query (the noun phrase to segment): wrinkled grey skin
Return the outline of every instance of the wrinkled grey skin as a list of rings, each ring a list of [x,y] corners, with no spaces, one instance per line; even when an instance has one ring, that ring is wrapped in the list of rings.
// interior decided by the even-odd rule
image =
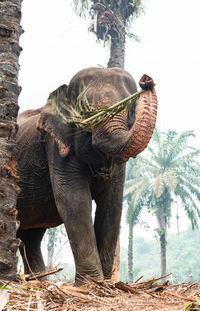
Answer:
[[[58,99],[64,96],[71,104],[82,90],[89,85],[87,95],[88,101],[94,105],[98,103],[109,106],[137,91],[135,82],[127,72],[117,68],[107,69],[90,68],[80,72],[73,78],[68,87],[64,85],[51,94],[47,105],[40,109],[23,112],[19,117],[19,129],[17,137],[17,153],[19,184],[21,190],[17,204],[20,227],[18,231],[18,236],[25,244],[27,258],[33,272],[45,270],[40,248],[40,244],[46,229],[64,223],[70,242],[76,265],[76,283],[84,282],[84,276],[89,275],[97,279],[101,279],[111,273],[116,244],[120,226],[126,159],[118,159],[118,153],[123,145],[123,134],[132,126],[135,116],[135,106],[128,112],[126,121],[123,114],[106,123],[106,129],[102,125],[92,133],[78,132],[73,124],[68,124],[59,117],[53,113],[51,98],[56,95]],[[96,204],[96,210],[94,224],[91,217],[92,199]],[[24,259],[25,273],[30,272]],[[20,250],[23,256],[22,246]]]

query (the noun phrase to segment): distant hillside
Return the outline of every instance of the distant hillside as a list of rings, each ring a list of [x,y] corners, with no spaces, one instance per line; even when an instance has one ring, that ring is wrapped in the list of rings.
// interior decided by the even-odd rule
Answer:
[[[167,253],[167,273],[172,273],[172,277],[170,279],[171,282],[176,283],[189,282],[191,277],[190,274],[192,274],[192,280],[195,281],[197,280],[200,281],[200,230],[191,231],[193,230],[189,230],[185,232],[181,232],[179,236],[174,234],[168,236]],[[144,238],[136,238],[134,241],[134,278],[135,280],[143,275],[145,280],[154,277],[160,277],[160,254],[159,241],[155,240],[149,241],[144,240]],[[121,280],[125,282],[128,281],[127,262],[127,251],[124,247],[121,250],[121,259],[120,274]]]

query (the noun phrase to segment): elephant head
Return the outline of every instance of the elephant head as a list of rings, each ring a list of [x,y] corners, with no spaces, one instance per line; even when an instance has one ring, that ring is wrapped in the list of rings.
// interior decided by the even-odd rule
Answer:
[[[72,144],[74,133],[76,133],[76,129],[73,123],[66,121],[70,112],[62,107],[69,105],[75,105],[80,94],[85,91],[88,103],[94,108],[101,108],[110,106],[118,102],[137,91],[135,82],[129,73],[119,68],[88,68],[77,73],[72,79],[68,86],[64,85],[60,87],[50,95],[47,103],[41,112],[40,118],[38,122],[38,127],[41,131],[46,132],[55,137],[59,150],[61,156],[66,156],[68,153]],[[90,134],[90,142],[93,149],[99,151],[108,157],[120,158],[126,160],[130,157],[134,157],[145,149],[152,135],[155,125],[157,109],[157,100],[155,91],[152,80],[147,76],[143,76],[140,84],[142,88],[146,88],[148,91],[142,94],[136,104],[133,104],[130,109],[126,108],[105,122],[97,126]],[[59,109],[59,114],[56,113],[54,103],[56,98],[57,112]],[[84,141],[81,146],[84,150]]]

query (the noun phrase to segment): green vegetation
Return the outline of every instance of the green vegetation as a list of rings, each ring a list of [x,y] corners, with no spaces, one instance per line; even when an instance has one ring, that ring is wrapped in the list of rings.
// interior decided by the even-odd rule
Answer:
[[[167,273],[172,273],[172,276],[168,278],[170,282],[177,283],[187,282],[191,281],[200,281],[200,248],[198,247],[200,239],[200,230],[192,230],[190,229],[186,231],[179,234],[172,234],[168,236],[167,267]],[[160,275],[159,258],[160,254],[159,247],[159,240],[154,240],[148,241],[143,238],[136,238],[134,241],[133,251],[134,253],[134,260],[133,279],[134,281],[141,276],[143,276],[145,280],[149,279],[153,277],[159,277]],[[126,249],[122,247],[121,252],[120,279],[124,282],[128,282],[128,267],[127,263],[128,253]]]
[[[54,107],[56,115],[57,114],[68,123],[74,123],[77,127],[82,129],[88,132],[92,132],[93,129],[101,123],[103,123],[127,107],[134,105],[142,93],[148,90],[142,89],[133,94],[132,94],[120,101],[108,107],[96,109],[88,102],[87,97],[87,92],[90,88],[90,84],[78,97],[76,103],[71,103],[73,104],[67,103],[68,104],[62,103],[62,107],[69,113],[67,115],[62,113],[59,108],[60,104],[60,99],[56,96],[52,96],[52,103]],[[152,84],[153,86],[153,81]]]
[[[136,18],[143,13],[145,9],[144,5],[144,1],[140,0],[123,0],[125,1],[117,0],[106,0],[102,1],[86,0],[73,0],[75,12],[80,16],[91,20],[91,25],[88,29],[96,34],[98,39],[106,41],[110,39],[117,30],[120,31],[117,28],[119,21],[117,23],[115,19],[109,21],[109,17],[113,17],[114,14],[118,16],[122,15],[125,20],[126,28],[126,35],[138,41],[139,41],[138,37],[132,33],[128,32],[133,18]],[[96,16],[96,11],[100,11],[101,15],[101,19],[98,24],[98,19]],[[105,17],[101,13],[102,11],[107,13]],[[105,20],[107,15],[107,24]],[[124,25],[120,25],[119,28],[121,27]]]
[[[200,281],[200,248],[198,247],[200,239],[200,231],[189,229],[188,230],[179,234],[169,234],[168,239],[167,264],[167,273],[172,273],[172,276],[168,277],[168,280],[174,284],[191,281],[191,273],[192,275],[192,281]],[[160,277],[160,257],[159,240],[155,239],[147,241],[143,238],[135,238],[133,248],[134,258],[133,281],[137,280],[139,277],[143,276],[143,280],[147,280],[153,277]],[[124,282],[129,282],[128,269],[128,249],[121,247],[120,270],[120,280]],[[52,277],[61,280],[73,281],[74,277],[74,264],[69,264],[62,263],[61,266],[65,269]]]
[[[129,227],[129,281],[132,281],[133,257],[132,259],[133,228],[137,221],[142,208],[147,208],[150,212],[156,216],[158,223],[157,233],[160,241],[161,255],[161,275],[166,275],[166,263],[167,227],[170,223],[171,213],[171,208],[178,204],[177,199],[181,202],[180,206],[184,209],[192,225],[193,229],[198,227],[198,220],[200,216],[200,210],[198,203],[200,200],[200,172],[199,159],[200,151],[189,145],[189,141],[194,135],[193,131],[189,131],[179,134],[171,130],[164,133],[155,128],[154,134],[145,155],[137,157],[137,160],[131,159],[127,169],[127,179],[125,187],[125,192],[124,196],[128,203],[127,220]]]
[[[140,14],[144,13],[144,7],[143,0],[105,0],[101,1],[89,0],[74,0],[73,2],[76,13],[80,16],[83,16],[90,19],[90,24],[89,31],[95,33],[97,40],[110,43],[110,58],[108,63],[108,67],[117,67],[124,68],[125,46],[125,37],[134,38],[137,42],[140,39],[134,34],[130,32],[130,26],[134,18],[137,18]]]

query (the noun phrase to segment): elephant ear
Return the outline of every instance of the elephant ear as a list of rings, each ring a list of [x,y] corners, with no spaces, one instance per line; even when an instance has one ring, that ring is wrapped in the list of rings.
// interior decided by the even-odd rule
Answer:
[[[65,157],[69,153],[71,145],[72,139],[72,124],[66,121],[65,117],[67,117],[68,112],[64,107],[67,103],[67,85],[62,85],[50,94],[46,104],[41,110],[40,116],[37,123],[37,129],[42,133],[47,133],[51,135],[55,140],[58,146],[59,152],[61,157]]]

